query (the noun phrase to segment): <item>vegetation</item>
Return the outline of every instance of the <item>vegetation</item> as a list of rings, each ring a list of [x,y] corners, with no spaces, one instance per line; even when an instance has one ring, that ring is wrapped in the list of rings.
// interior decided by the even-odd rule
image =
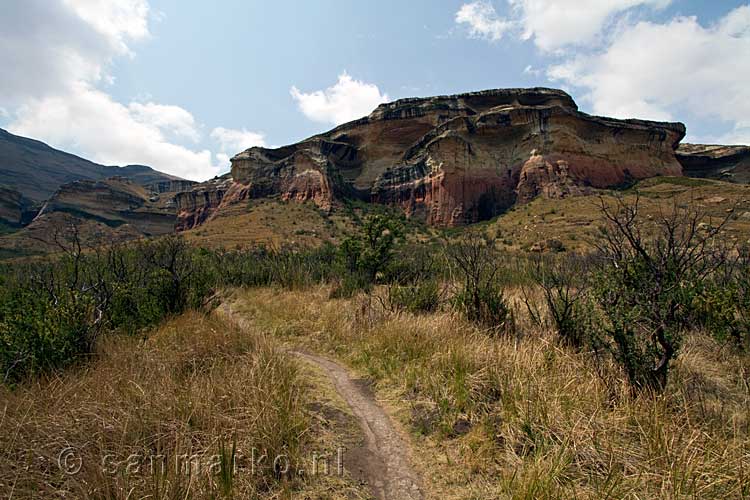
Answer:
[[[84,248],[74,226],[54,235],[60,254],[53,260],[7,265],[0,274],[0,363],[5,411],[0,420],[17,431],[0,438],[0,491],[9,484],[21,497],[43,484],[42,492],[66,491],[79,496],[126,497],[129,490],[159,498],[277,496],[283,491],[308,491],[314,483],[271,470],[251,479],[228,473],[227,465],[249,447],[263,447],[299,460],[317,423],[305,406],[309,396],[295,362],[274,348],[275,342],[329,352],[372,379],[416,438],[417,458],[427,478],[447,498],[511,497],[516,498],[744,498],[750,496],[749,445],[750,250],[724,233],[733,214],[713,219],[694,205],[675,203],[669,210],[644,215],[639,196],[600,200],[601,226],[592,252],[552,251],[531,257],[511,252],[489,234],[492,228],[448,233],[445,240],[416,243],[403,237],[403,223],[383,213],[362,217],[360,230],[337,245],[324,244],[314,249],[258,246],[245,250],[207,250],[175,236],[103,248]],[[178,477],[131,475],[104,477],[94,468],[84,471],[85,481],[72,481],[47,464],[64,443],[85,443],[90,462],[110,452],[178,454],[216,450],[218,474],[204,474],[187,482]],[[65,411],[74,416],[49,443],[43,442],[62,400]],[[241,328],[227,322],[213,309],[222,302],[247,321]],[[92,418],[104,418],[108,432],[85,441]],[[36,449],[47,465],[29,465]]]
[[[274,348],[270,339],[217,317],[190,311],[161,325],[144,340],[130,336],[101,338],[94,363],[31,386],[0,387],[2,430],[0,434],[0,493],[6,498],[134,498],[178,499],[191,498],[276,498],[290,491],[303,489],[321,499],[330,490],[341,492],[327,498],[343,498],[357,493],[355,487],[334,474],[316,477],[300,475],[298,470],[310,471],[310,456],[327,454],[336,444],[316,424],[322,417],[308,409],[310,385],[293,360]]]

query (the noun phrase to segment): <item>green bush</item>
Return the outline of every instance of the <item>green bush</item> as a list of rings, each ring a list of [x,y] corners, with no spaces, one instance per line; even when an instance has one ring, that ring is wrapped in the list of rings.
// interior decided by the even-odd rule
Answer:
[[[675,206],[672,211],[655,218],[644,218],[639,215],[639,199],[630,204],[619,198],[613,208],[602,201],[601,210],[607,223],[599,245],[601,264],[596,276],[594,294],[604,316],[602,328],[615,360],[622,366],[630,382],[635,389],[663,390],[666,386],[670,364],[677,356],[685,331],[694,324],[694,303],[700,302],[700,293],[717,269],[728,266],[728,248],[721,244],[720,236],[724,223],[709,228],[702,224],[703,214],[693,209]],[[711,306],[711,314],[722,315]]]
[[[508,332],[514,328],[514,319],[511,311],[508,306],[501,288],[494,284],[487,284],[483,286],[460,290],[454,298],[454,302],[458,309],[462,311],[469,320],[491,329],[491,333]]]
[[[415,284],[407,285],[395,285],[389,288],[389,301],[394,308],[402,310],[406,310],[413,313],[432,312],[438,309],[440,302],[440,287],[438,282],[434,280],[426,280]]]
[[[402,226],[398,221],[385,215],[375,215],[367,218],[364,223],[362,233],[356,236],[348,238],[342,242],[339,251],[345,268],[351,273],[362,273],[372,284],[376,281],[378,274],[386,268],[392,258],[397,241],[401,234]]]

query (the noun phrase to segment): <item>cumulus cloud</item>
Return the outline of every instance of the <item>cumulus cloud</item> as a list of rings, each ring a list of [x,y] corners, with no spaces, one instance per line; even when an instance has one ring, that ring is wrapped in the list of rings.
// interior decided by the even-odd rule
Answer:
[[[9,68],[0,79],[0,104],[10,122],[8,128],[15,133],[43,140],[61,149],[69,149],[102,164],[146,164],[165,172],[196,180],[203,180],[219,173],[228,163],[210,150],[183,146],[180,141],[197,142],[202,139],[201,127],[190,112],[181,107],[147,100],[119,103],[102,89],[113,81],[108,71],[114,58],[133,56],[132,44],[148,39],[150,8],[147,0],[25,0],[4,5],[0,23],[0,67]]]
[[[219,143],[222,152],[226,157],[228,152],[230,154],[235,154],[249,148],[257,146],[266,147],[265,136],[261,133],[248,131],[244,128],[240,130],[221,127],[212,129],[210,137]]]
[[[10,128],[16,134],[44,139],[52,144],[63,144],[85,153],[86,157],[99,163],[116,165],[145,164],[166,172],[192,179],[204,179],[218,174],[221,168],[213,164],[211,152],[207,150],[195,151],[169,141],[167,135],[176,131],[187,133],[186,124],[193,121],[192,116],[184,110],[161,115],[154,119],[149,114],[162,105],[131,103],[128,107],[117,102],[104,92],[83,85],[74,91],[58,96],[51,96],[27,102],[16,113],[16,119]]]
[[[63,3],[104,37],[110,43],[112,47],[123,53],[130,53],[127,41],[142,39],[149,35],[148,24],[149,5],[147,0],[64,0]]]
[[[467,24],[469,36],[475,38],[486,39],[492,41],[499,41],[507,31],[515,24],[511,21],[500,18],[490,2],[482,0],[464,4],[460,8],[456,13],[454,21],[458,24]]]
[[[473,38],[480,38],[492,41],[500,40],[506,33],[511,32],[524,40],[533,40],[536,46],[544,51],[556,51],[568,45],[579,45],[589,43],[599,35],[604,27],[613,21],[616,15],[638,6],[649,6],[655,8],[663,8],[670,4],[670,0],[506,0],[508,15],[504,17],[499,15],[489,0],[479,0],[462,5],[456,13],[455,22],[460,25],[465,25],[469,27],[468,35]]]
[[[373,84],[355,80],[344,71],[338,78],[338,82],[329,88],[308,93],[301,92],[295,85],[289,91],[303,114],[313,121],[324,123],[329,123],[337,125],[367,115],[380,104],[389,100],[388,95],[380,92],[379,88]]]
[[[589,43],[597,37],[606,26],[610,24],[617,15],[638,6],[647,6],[655,8],[664,8],[670,4],[672,0],[512,0],[508,0],[516,23],[522,28],[521,39],[533,40],[536,46],[543,51],[556,51],[568,45],[580,45]]]
[[[594,112],[620,117],[639,117],[663,120],[681,118],[676,112],[687,112],[699,118],[716,119],[727,123],[734,130],[724,138],[735,142],[750,142],[750,87],[746,84],[750,77],[750,58],[742,56],[750,53],[750,4],[733,9],[712,26],[702,26],[695,17],[677,17],[665,23],[639,22],[620,29],[602,49],[566,60],[549,68],[549,77],[586,91],[585,99],[591,103]]]

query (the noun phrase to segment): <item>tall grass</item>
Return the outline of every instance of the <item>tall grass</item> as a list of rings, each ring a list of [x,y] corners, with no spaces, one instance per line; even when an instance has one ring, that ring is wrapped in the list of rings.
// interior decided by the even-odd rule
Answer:
[[[244,313],[263,329],[288,340],[331,352],[374,380],[381,395],[391,401],[416,437],[418,459],[437,498],[747,498],[750,494],[750,360],[745,353],[730,353],[709,336],[696,331],[688,335],[665,392],[635,394],[617,366],[561,344],[552,333],[522,323],[523,335],[491,337],[451,311],[422,316],[386,310],[370,297],[328,301],[326,288],[304,293],[267,290],[249,290],[240,300]]]
[[[202,498],[271,498],[288,487],[289,480],[268,462],[253,465],[253,458],[282,456],[292,464],[299,462],[310,423],[304,408],[306,394],[295,364],[276,350],[261,334],[246,332],[221,320],[196,313],[188,313],[164,324],[147,339],[118,336],[103,339],[99,345],[97,362],[67,373],[10,388],[0,386],[0,496],[7,498],[144,498],[167,499]],[[57,464],[63,450],[71,450],[66,470]],[[78,473],[65,474],[79,465]]]

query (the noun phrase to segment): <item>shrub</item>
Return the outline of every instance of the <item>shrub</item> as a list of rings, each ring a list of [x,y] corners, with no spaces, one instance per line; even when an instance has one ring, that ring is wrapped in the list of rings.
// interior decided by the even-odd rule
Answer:
[[[456,305],[465,315],[469,320],[491,328],[492,332],[507,331],[513,328],[513,316],[506,302],[502,289],[497,282],[497,278],[500,267],[494,249],[494,240],[487,241],[479,235],[471,234],[459,242],[448,247],[448,255],[463,283],[463,287],[456,295],[454,299]]]
[[[589,307],[587,298],[588,284],[586,280],[588,272],[585,260],[577,255],[562,259],[538,259],[531,271],[531,277],[533,281],[542,291],[547,314],[552,325],[560,338],[563,342],[576,348],[582,348],[587,344],[592,327],[592,314]],[[531,317],[540,325],[546,322],[542,318],[539,309],[525,288],[523,288],[524,300]]]
[[[431,312],[435,311],[439,307],[440,299],[440,288],[439,283],[435,280],[428,279],[417,283],[409,285],[396,285],[389,287],[388,294],[388,298],[390,303],[394,308],[408,311],[414,313]]]
[[[401,233],[401,226],[399,222],[384,215],[375,215],[367,218],[364,223],[362,234],[348,238],[342,242],[340,249],[340,255],[347,270],[352,273],[361,273],[371,282],[375,282],[379,272],[383,271],[391,260],[396,243]]]
[[[596,281],[596,299],[605,316],[604,333],[610,340],[614,358],[624,369],[632,386],[637,389],[663,390],[666,385],[670,362],[676,358],[686,328],[690,325],[691,307],[702,286],[715,270],[727,263],[727,250],[718,239],[727,219],[715,227],[703,224],[704,215],[696,210],[674,206],[670,212],[651,219],[639,217],[639,200],[629,203],[618,197],[613,208],[602,199],[600,209],[607,223],[598,246],[602,262]]]

